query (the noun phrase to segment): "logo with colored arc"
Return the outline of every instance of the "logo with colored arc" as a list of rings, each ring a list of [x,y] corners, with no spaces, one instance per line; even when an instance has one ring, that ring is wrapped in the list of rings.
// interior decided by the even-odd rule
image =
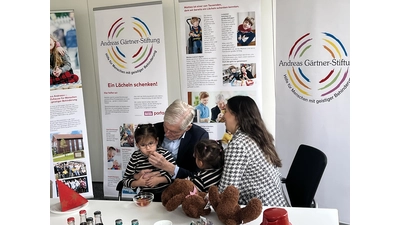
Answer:
[[[155,49],[155,45],[160,43],[160,38],[154,38],[147,24],[139,18],[135,17],[130,17],[126,19],[121,17],[114,22],[109,29],[107,35],[107,41],[101,41],[100,46],[107,46],[107,50],[106,57],[110,64],[119,72],[127,74],[134,74],[143,71],[151,62],[157,52]]]
[[[286,74],[283,76],[288,87],[300,100],[318,104],[328,102],[340,96],[348,87],[350,83],[349,71],[350,63],[348,52],[342,41],[332,34],[327,32],[323,32],[314,36],[309,33],[305,34],[296,40],[290,49],[287,60],[280,60],[279,67],[286,67]]]

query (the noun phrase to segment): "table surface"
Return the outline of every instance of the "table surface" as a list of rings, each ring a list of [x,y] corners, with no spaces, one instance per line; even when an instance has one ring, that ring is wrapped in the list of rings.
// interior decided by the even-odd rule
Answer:
[[[189,225],[193,221],[197,221],[200,219],[196,219],[186,216],[180,207],[171,212],[167,211],[161,203],[155,201],[146,207],[138,207],[133,202],[129,201],[101,200],[89,200],[87,204],[81,208],[87,210],[87,216],[94,217],[93,213],[96,211],[101,211],[103,223],[106,225],[114,225],[116,219],[122,219],[124,225],[131,225],[131,219],[138,219],[140,225],[153,225],[156,221],[165,219],[173,222],[173,225]],[[288,211],[289,220],[292,225],[338,225],[339,223],[337,209],[284,207]],[[50,225],[62,225],[67,224],[67,218],[71,217],[75,217],[75,224],[79,225],[79,210],[74,210],[71,212],[60,212],[54,213],[50,211]],[[205,217],[216,225],[223,225],[218,219],[217,214],[213,211]],[[260,225],[262,221],[262,212],[257,219],[246,224],[250,225]],[[60,203],[58,198],[50,198],[50,207]],[[270,207],[263,207],[263,211],[268,208]]]

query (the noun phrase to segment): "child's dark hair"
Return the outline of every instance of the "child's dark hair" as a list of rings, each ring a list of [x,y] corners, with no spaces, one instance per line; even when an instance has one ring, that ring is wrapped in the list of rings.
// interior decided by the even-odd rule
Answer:
[[[157,140],[157,133],[155,128],[153,124],[149,123],[147,124],[138,124],[135,130],[134,135],[135,141],[136,143],[140,143],[143,139],[147,139],[151,137],[152,137]]]
[[[202,161],[205,165],[207,167],[215,169],[218,169],[222,167],[224,163],[224,153],[221,141],[217,141],[209,139],[203,139],[196,143],[194,150],[194,155],[198,160]]]

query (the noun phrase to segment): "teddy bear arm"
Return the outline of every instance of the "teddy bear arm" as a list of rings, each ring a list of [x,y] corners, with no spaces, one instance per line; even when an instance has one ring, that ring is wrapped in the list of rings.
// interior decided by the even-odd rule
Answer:
[[[243,222],[243,223],[247,223],[256,219],[257,219],[262,212],[262,204],[260,200],[256,198],[252,198],[245,207],[241,208],[239,212],[240,218]]]
[[[193,196],[186,197],[182,204],[182,208],[187,216],[194,218],[199,218],[200,216],[204,216],[209,214],[211,211],[211,209],[205,210],[204,207],[205,207],[207,203],[204,199],[204,198],[198,195],[191,195]]]
[[[209,189],[208,194],[209,192],[209,200],[214,209],[218,207],[219,202],[221,201],[219,192],[217,186],[211,186]]]
[[[173,196],[171,199],[166,202],[164,206],[168,211],[172,211],[179,207],[182,203],[185,198],[185,195],[183,194],[180,194]]]

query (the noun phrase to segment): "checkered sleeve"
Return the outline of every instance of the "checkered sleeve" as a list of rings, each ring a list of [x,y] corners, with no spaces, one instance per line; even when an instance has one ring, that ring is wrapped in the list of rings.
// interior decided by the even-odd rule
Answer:
[[[232,185],[239,187],[242,180],[243,174],[249,162],[248,154],[247,150],[243,141],[240,141],[240,138],[236,136],[233,138],[225,151],[225,160],[224,167],[221,180],[220,179],[219,190],[221,193],[227,186]]]

